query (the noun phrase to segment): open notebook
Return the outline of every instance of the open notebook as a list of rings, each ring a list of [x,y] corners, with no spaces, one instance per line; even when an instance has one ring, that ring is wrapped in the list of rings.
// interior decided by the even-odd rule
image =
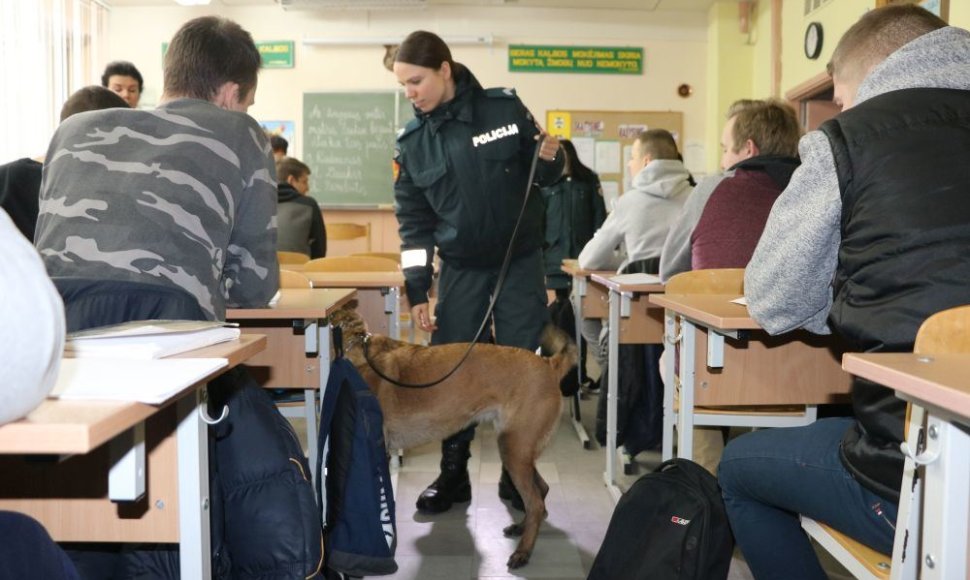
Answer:
[[[222,358],[196,358],[151,360],[114,359],[100,358],[64,358],[61,363],[58,379],[49,397],[76,400],[110,400],[160,404],[165,402],[188,387],[192,386],[228,364],[227,360]]]
[[[77,357],[118,358],[143,360],[161,358],[236,339],[240,336],[240,330],[220,322],[198,321],[163,321],[155,320],[133,322],[87,330],[69,335],[65,345],[65,354]]]

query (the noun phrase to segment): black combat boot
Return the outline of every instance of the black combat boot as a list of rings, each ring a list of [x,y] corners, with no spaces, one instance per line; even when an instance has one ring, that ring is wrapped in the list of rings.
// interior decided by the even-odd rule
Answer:
[[[470,441],[456,441],[452,439],[446,439],[442,444],[441,474],[431,485],[422,492],[416,503],[416,507],[420,512],[429,513],[440,513],[449,510],[453,503],[467,502],[471,500],[471,490],[467,464],[470,453]]]
[[[508,472],[503,465],[501,476],[499,483],[498,494],[501,499],[510,501],[513,508],[520,511],[524,511],[524,502],[514,485]]]

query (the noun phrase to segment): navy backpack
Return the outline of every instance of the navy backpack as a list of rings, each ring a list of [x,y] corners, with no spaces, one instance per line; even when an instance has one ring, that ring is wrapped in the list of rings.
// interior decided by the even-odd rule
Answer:
[[[316,476],[317,499],[323,514],[325,543],[325,565],[330,571],[353,577],[393,574],[398,569],[395,561],[396,537],[395,506],[383,433],[383,417],[377,399],[353,365],[339,354],[331,365],[326,391],[323,395]],[[334,344],[340,345],[339,329],[334,328]]]

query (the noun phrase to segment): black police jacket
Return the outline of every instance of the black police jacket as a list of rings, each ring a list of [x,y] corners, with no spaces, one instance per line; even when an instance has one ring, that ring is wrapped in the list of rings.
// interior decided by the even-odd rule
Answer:
[[[554,289],[569,288],[571,278],[561,270],[562,260],[572,258],[577,258],[582,249],[603,223],[606,217],[606,208],[599,181],[595,176],[590,180],[576,179],[564,176],[554,184],[542,189],[542,195],[546,208],[544,261],[547,288]]]
[[[454,98],[428,113],[419,112],[397,139],[395,197],[408,299],[412,306],[427,302],[427,293],[431,284],[432,260],[435,246],[443,262],[459,267],[489,268],[501,265],[526,193],[528,176],[539,129],[531,115],[512,89],[483,89],[470,71],[460,64],[455,66],[456,93]],[[532,191],[513,248],[513,256],[520,256],[541,248],[543,241],[543,203],[538,192]],[[551,184],[562,174],[563,155],[551,162],[539,161],[535,179],[538,185]],[[422,258],[415,263],[415,254]]]

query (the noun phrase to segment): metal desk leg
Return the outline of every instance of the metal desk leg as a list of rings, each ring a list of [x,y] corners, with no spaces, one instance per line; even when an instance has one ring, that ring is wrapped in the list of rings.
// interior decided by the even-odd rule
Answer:
[[[692,459],[693,431],[693,410],[695,375],[695,353],[697,326],[686,318],[680,317],[681,331],[681,345],[679,369],[680,373],[680,388],[679,409],[677,413],[677,429],[678,441],[677,456],[686,459]]]
[[[384,296],[385,312],[389,317],[389,329],[390,337],[395,340],[400,340],[400,296],[398,287],[392,287],[388,288],[382,288],[381,292]],[[396,489],[397,472],[403,460],[403,449],[390,450],[391,455],[390,462],[390,469],[392,476],[392,487]]]
[[[606,390],[607,397],[606,468],[604,475],[605,482],[614,500],[618,501],[622,493],[616,483],[617,447],[616,443],[617,417],[618,368],[619,342],[619,331],[621,304],[621,294],[611,291],[609,301],[608,375]]]
[[[674,431],[677,419],[674,407],[674,395],[676,388],[675,365],[676,347],[680,339],[676,335],[676,316],[671,310],[665,310],[665,320],[664,343],[666,352],[664,356],[664,365],[661,370],[664,384],[663,405],[663,427],[662,450],[662,460],[667,461],[673,457],[673,449]]]
[[[384,310],[389,318],[389,324],[388,326],[390,339],[400,340],[400,294],[398,286],[389,288],[382,288],[381,292],[384,298]]]
[[[582,356],[577,367],[577,379],[580,388],[572,398],[570,403],[571,421],[574,429],[584,449],[592,449],[593,445],[582,423],[580,405],[583,380],[585,373],[582,363]],[[581,353],[582,345],[582,298],[586,293],[586,280],[582,277],[574,277],[574,292],[571,294],[574,312],[576,340],[577,351]]]
[[[921,578],[927,580],[967,578],[967,562],[966,555],[968,532],[968,515],[970,507],[970,434],[965,427],[951,423],[931,410],[929,413],[925,457],[937,456],[926,464],[926,472],[923,523],[923,545],[921,557]]]
[[[176,402],[179,421],[177,431],[180,561],[180,574],[182,578],[206,580],[211,579],[211,564],[209,492],[208,426],[200,419],[199,411],[205,411],[207,396],[206,386]]]
[[[321,406],[325,394],[329,377],[331,358],[331,329],[328,319],[320,319],[317,326],[318,346],[318,363],[320,367],[320,378],[319,399]],[[320,486],[323,491],[320,506],[323,522],[327,519],[326,465],[329,448],[329,437],[323,449],[316,449],[321,455],[322,465]],[[316,461],[311,466],[311,470],[316,477]]]
[[[308,458],[311,468],[311,480],[315,475],[315,468],[318,451],[317,446],[318,431],[317,420],[318,406],[316,398],[318,391],[322,397],[322,389],[313,388],[304,390],[304,412],[306,423],[306,427]],[[305,353],[311,357],[315,357],[318,365],[322,365],[323,357],[322,352],[321,327],[329,331],[325,323],[321,324],[319,320],[308,320],[304,322],[305,326],[304,336],[305,340]],[[322,376],[323,368],[319,368]]]

